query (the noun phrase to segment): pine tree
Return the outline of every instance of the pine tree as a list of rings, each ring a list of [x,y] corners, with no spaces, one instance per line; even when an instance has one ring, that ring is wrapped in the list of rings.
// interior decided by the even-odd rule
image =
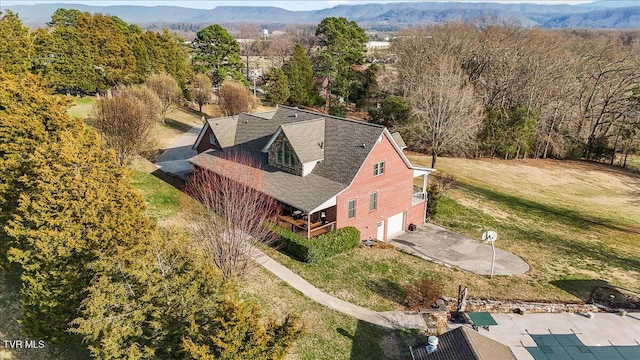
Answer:
[[[22,23],[16,14],[8,10],[5,14],[0,17],[0,45],[0,68],[7,72],[18,74],[26,72],[31,65],[30,60],[32,55],[30,46],[31,42],[29,36],[28,29]]]
[[[290,92],[288,78],[281,69],[273,68],[265,77],[265,85],[263,86],[266,93],[266,100],[273,104],[283,104],[290,96]]]
[[[314,106],[319,96],[315,84],[313,76],[313,70],[309,58],[306,56],[305,51],[301,44],[297,44],[295,48],[294,54],[290,60],[284,65],[282,69],[289,81],[289,85],[290,93],[289,102],[294,105],[299,105]]]
[[[225,28],[217,24],[213,24],[203,29],[197,33],[196,38],[192,44],[195,50],[195,55],[193,59],[194,64],[198,71],[203,72],[210,76],[216,84],[221,84],[226,78],[231,78],[246,84],[248,82],[243,75],[242,70],[244,66],[240,57],[241,49],[237,41],[229,34]]]

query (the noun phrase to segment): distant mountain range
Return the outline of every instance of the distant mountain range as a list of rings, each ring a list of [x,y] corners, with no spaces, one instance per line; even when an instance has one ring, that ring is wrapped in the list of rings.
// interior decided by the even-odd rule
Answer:
[[[311,11],[291,11],[274,7],[258,7],[220,6],[210,10],[193,9],[174,6],[98,6],[61,4],[18,5],[4,7],[20,14],[20,18],[28,25],[36,26],[46,23],[57,8],[73,8],[83,11],[115,15],[127,22],[142,25],[156,23],[253,23],[257,25],[282,24],[316,24],[326,17],[344,17],[356,21],[367,30],[395,30],[421,25],[460,21],[478,21],[482,23],[495,23],[519,25],[524,27],[573,28],[640,29],[640,4],[637,0],[631,1],[610,1],[606,0],[580,5],[511,4],[502,3],[418,2],[377,4],[342,5],[327,9]]]

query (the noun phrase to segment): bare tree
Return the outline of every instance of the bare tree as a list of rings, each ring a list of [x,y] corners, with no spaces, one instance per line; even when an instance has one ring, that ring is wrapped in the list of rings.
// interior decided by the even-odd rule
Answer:
[[[265,194],[264,189],[267,185],[260,170],[250,157],[239,153],[231,153],[228,157],[215,159],[210,167],[215,168],[215,172],[197,167],[187,182],[186,192],[204,205],[204,209],[196,213],[192,228],[196,240],[204,253],[221,272],[224,279],[228,280],[244,274],[254,263],[252,259],[256,244],[270,242],[274,239],[263,223],[277,214],[279,210],[278,202]]]
[[[161,103],[160,113],[161,111],[161,122],[165,122],[167,112],[173,107],[179,103],[182,97],[182,92],[176,80],[171,75],[165,74],[154,74],[149,77],[145,83],[146,86],[156,93]]]
[[[225,81],[222,85],[218,93],[219,99],[219,104],[226,116],[233,115],[231,116],[237,115],[243,112],[247,112],[253,110],[256,106],[256,100],[247,88],[243,85],[234,81]]]
[[[108,147],[115,150],[120,164],[124,165],[128,163],[152,142],[151,132],[157,119],[157,113],[141,98],[136,95],[137,90],[126,89],[111,97],[102,97],[94,103],[92,111],[88,119],[89,124],[98,130]]]
[[[199,106],[199,111],[202,112],[202,106],[209,103],[211,101],[212,93],[213,88],[211,80],[206,74],[198,73],[192,78],[189,90],[190,98],[196,102]]]
[[[430,147],[432,152],[432,167],[435,168],[438,155],[446,151],[453,152],[463,152],[475,143],[476,135],[482,119],[482,105],[475,95],[473,87],[457,61],[451,56],[441,55],[431,64],[427,65],[412,88],[408,90],[408,101],[417,119],[412,128],[415,135],[423,143]]]

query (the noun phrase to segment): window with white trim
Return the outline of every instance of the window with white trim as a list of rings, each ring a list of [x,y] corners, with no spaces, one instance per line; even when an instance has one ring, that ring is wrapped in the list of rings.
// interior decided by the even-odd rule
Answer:
[[[354,199],[352,200],[350,200],[348,204],[348,218],[350,219],[355,218],[356,214],[356,200]]]
[[[376,176],[380,175],[384,173],[384,161],[373,164],[375,165],[374,166],[374,176]]]

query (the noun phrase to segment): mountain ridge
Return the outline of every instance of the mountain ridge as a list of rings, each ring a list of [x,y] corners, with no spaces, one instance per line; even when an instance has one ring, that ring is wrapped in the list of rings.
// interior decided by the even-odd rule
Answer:
[[[381,28],[393,30],[423,25],[457,21],[469,21],[518,25],[525,27],[564,28],[590,28],[627,29],[640,28],[640,6],[624,7],[618,6],[637,2],[621,1],[597,1],[593,3],[575,5],[557,4],[533,4],[412,2],[341,5],[326,9],[307,11],[293,11],[275,7],[249,6],[221,6],[208,10],[163,5],[153,6],[119,5],[105,6],[52,3],[33,5],[11,5],[3,8],[16,12],[27,25],[36,26],[48,22],[56,8],[72,8],[84,11],[114,15],[127,22],[141,25],[157,23],[253,23],[258,25],[281,24],[316,24],[326,17],[344,17],[357,22],[367,30],[377,30]]]

